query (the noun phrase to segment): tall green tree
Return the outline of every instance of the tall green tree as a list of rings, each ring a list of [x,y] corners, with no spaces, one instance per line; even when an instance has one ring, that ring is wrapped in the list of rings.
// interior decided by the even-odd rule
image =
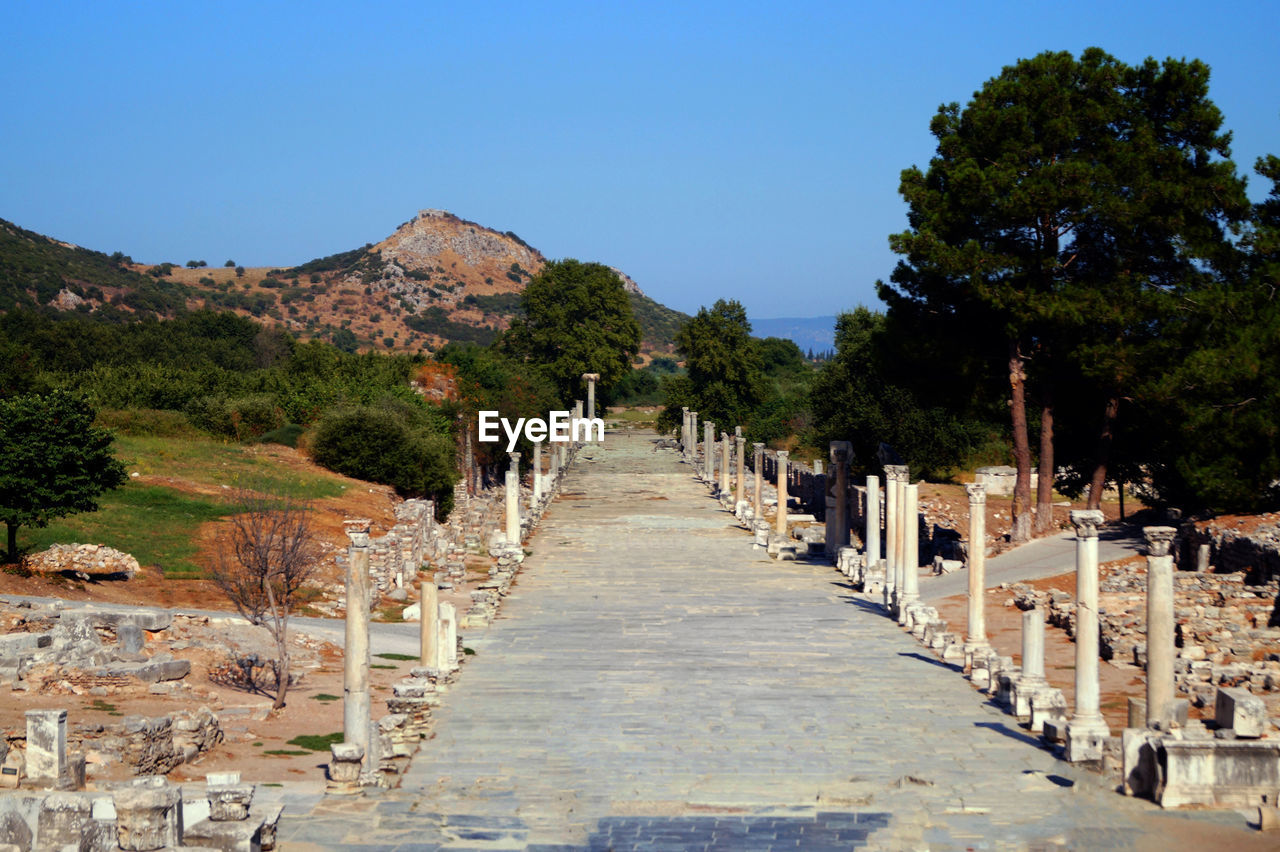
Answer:
[[[93,426],[95,411],[86,401],[60,390],[46,395],[20,395],[0,400],[0,518],[7,526],[7,561],[18,559],[17,531],[20,526],[46,527],[50,520],[76,513],[97,511],[97,498],[126,481],[126,469],[111,453],[112,436],[109,431]]]
[[[940,108],[930,127],[939,144],[927,171],[913,167],[902,172],[901,191],[909,206],[909,230],[890,237],[891,247],[903,257],[881,295],[893,310],[949,315],[963,334],[995,336],[1004,341],[1013,452],[1018,473],[1013,502],[1013,540],[1029,539],[1031,529],[1029,403],[1037,398],[1041,408],[1041,504],[1047,504],[1056,466],[1052,436],[1058,417],[1092,418],[1098,423],[1089,501],[1096,506],[1104,483],[1122,398],[1159,350],[1158,327],[1180,298],[1206,282],[1210,268],[1230,251],[1223,228],[1239,219],[1246,208],[1242,185],[1229,159],[1228,134],[1220,133],[1221,115],[1207,96],[1208,67],[1197,61],[1166,60],[1129,67],[1094,47],[1076,59],[1068,53],[1047,52],[1007,67],[980,90],[963,110],[955,102]],[[1054,379],[1064,368],[1088,381],[1097,411],[1066,410],[1054,392]],[[1041,505],[1042,524],[1050,516]]]
[[[681,423],[681,408],[687,406],[698,412],[701,422],[712,421],[727,431],[749,423],[756,407],[765,399],[764,366],[758,343],[751,335],[751,327],[744,308],[738,301],[720,299],[710,309],[703,307],[681,327],[676,336],[677,351],[685,361],[686,375],[668,378],[664,383],[667,407],[663,417],[663,424]]]
[[[606,390],[616,384],[631,368],[632,360],[639,350],[641,335],[622,281],[612,269],[599,263],[586,263],[573,259],[548,262],[530,281],[523,294],[524,317],[515,320],[500,342],[500,349],[539,367],[555,385],[562,403],[566,404],[584,393],[581,376],[587,372],[601,375],[599,387]]]

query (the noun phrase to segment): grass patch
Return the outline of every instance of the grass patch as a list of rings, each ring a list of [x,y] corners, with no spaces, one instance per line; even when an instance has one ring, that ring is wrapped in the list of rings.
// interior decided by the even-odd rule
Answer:
[[[73,515],[56,521],[44,528],[24,528],[19,544],[37,551],[56,543],[94,543],[107,545],[131,554],[144,566],[161,566],[166,578],[204,577],[204,570],[194,561],[198,550],[195,533],[202,523],[224,517],[228,511],[225,504],[205,498],[188,496],[168,488],[130,483],[103,496],[98,512]]]
[[[118,710],[116,706],[99,698],[95,698],[90,704],[88,709],[107,713],[112,716],[123,716],[122,712]]]
[[[398,667],[394,665],[385,664],[371,664],[370,667],[372,669],[383,669],[394,670]]]
[[[465,656],[470,656],[475,655],[476,652],[471,648],[467,647],[463,647],[463,652]]]
[[[253,748],[254,747],[261,747],[265,744],[264,743],[263,741],[257,741],[252,743]]]
[[[324,693],[314,695],[310,697],[316,700],[324,702],[330,702],[339,700],[340,696]]]
[[[123,435],[116,438],[115,454],[127,463],[130,470],[146,475],[169,476],[207,485],[239,487],[288,494],[299,500],[322,499],[342,495],[347,483],[335,474],[294,469],[278,461],[261,446],[231,444],[203,438],[175,439],[155,436]]]
[[[270,750],[265,750],[262,754],[278,756],[303,756],[311,754],[311,751],[303,750],[275,749]]]
[[[379,658],[391,660],[407,661],[412,660],[418,660],[419,656],[397,653],[381,653],[373,655]]]
[[[292,745],[315,752],[328,751],[331,745],[343,742],[343,732],[335,732],[327,735],[300,735],[288,741],[287,745]]]

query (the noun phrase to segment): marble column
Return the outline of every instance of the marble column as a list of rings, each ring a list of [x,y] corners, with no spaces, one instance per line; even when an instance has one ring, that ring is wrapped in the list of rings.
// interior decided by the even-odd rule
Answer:
[[[682,408],[682,421],[680,437],[681,449],[682,457],[687,460],[689,455],[690,419],[690,412],[687,406]]]
[[[506,541],[508,546],[519,546],[521,542],[519,470],[520,452],[511,452],[511,469],[506,473],[505,486],[505,524]]]
[[[741,427],[738,427],[734,442],[734,448],[736,459],[735,512],[740,504],[744,503],[745,497],[745,440],[741,433]]]
[[[457,619],[456,608],[452,603],[444,602],[439,604],[439,626],[440,646],[439,653],[442,669],[447,672],[458,669],[457,639]]]
[[[777,454],[777,509],[775,529],[776,533],[785,537],[788,533],[787,522],[787,503],[788,451],[780,450]]]
[[[722,432],[721,437],[722,453],[720,470],[719,491],[720,495],[728,495],[730,488],[731,448],[731,439],[727,432]]]
[[[704,482],[709,484],[714,482],[715,432],[715,423],[709,420],[704,422],[704,442],[703,476]]]
[[[555,488],[561,475],[561,448],[565,445],[558,442],[550,443],[550,464],[548,492]]]
[[[990,647],[985,625],[985,516],[986,488],[985,483],[973,483],[965,486],[969,501],[968,581],[966,634],[964,649],[967,656]]]
[[[901,563],[901,580],[898,609],[900,623],[905,622],[906,606],[919,600],[918,573],[919,563],[918,540],[918,484],[905,484],[903,488],[903,502],[901,514],[903,533],[903,549]]]
[[[599,373],[584,373],[581,378],[587,382],[587,418],[591,419],[595,419],[595,389],[596,383],[600,378]]]
[[[906,465],[898,465],[895,487],[897,504],[897,522],[895,528],[895,548],[897,556],[895,574],[896,593],[894,606],[897,610],[897,601],[903,593],[906,558],[905,560],[906,535],[905,494],[908,478],[908,469]]]
[[[869,475],[866,481],[866,529],[864,542],[865,546],[866,566],[869,570],[874,568],[881,558],[881,530],[880,489],[879,476]]]
[[[764,519],[763,490],[764,444],[759,442],[753,442],[753,464],[754,480],[753,503],[753,519]]]
[[[695,411],[690,411],[689,416],[689,461],[694,467],[696,476],[698,451],[698,413]]]
[[[544,493],[544,487],[542,467],[542,440],[533,441],[534,450],[532,464],[533,473],[532,490],[532,501],[534,506],[539,505]]]
[[[370,551],[369,535],[372,522],[368,519],[352,519],[344,521],[344,529],[351,542],[347,556],[344,661],[343,739],[345,743],[360,746],[365,756],[365,768],[371,770],[375,768],[370,751],[371,714],[369,623],[370,593],[369,561]]]
[[[575,447],[580,446],[583,442],[581,439],[584,433],[590,435],[590,429],[584,430],[581,422],[584,417],[584,404],[582,400],[575,400],[572,417],[571,432],[572,443]]]
[[[1158,727],[1167,731],[1174,717],[1175,686],[1174,681],[1175,632],[1174,615],[1172,543],[1177,531],[1171,526],[1153,526],[1143,528],[1147,546],[1147,682],[1146,723],[1148,727]]]
[[[436,584],[431,580],[421,580],[420,607],[420,666],[427,668],[440,669],[439,658],[438,611],[438,594]]]
[[[901,534],[901,491],[899,487],[899,478],[905,471],[905,465],[885,465],[886,514],[886,549],[887,563],[884,592],[885,607],[892,608],[897,596],[900,568],[902,539]]]
[[[1100,712],[1098,588],[1098,527],[1104,520],[1100,510],[1075,510],[1069,514],[1077,535],[1076,560],[1077,586],[1076,592],[1075,673],[1075,711],[1066,728],[1066,759],[1070,762],[1101,760],[1103,743],[1110,731]]]
[[[1021,669],[1014,681],[1014,713],[1018,716],[1031,716],[1031,702],[1033,697],[1048,686],[1045,674],[1045,623],[1044,612],[1038,607],[1022,612],[1021,659]]]

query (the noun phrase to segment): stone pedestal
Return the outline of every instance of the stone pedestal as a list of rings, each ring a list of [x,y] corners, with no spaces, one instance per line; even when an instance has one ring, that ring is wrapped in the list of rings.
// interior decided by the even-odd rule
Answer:
[[[421,583],[420,608],[421,613],[420,630],[420,662],[423,667],[440,669],[439,651],[438,604],[438,592],[434,581],[424,580]]]
[[[1168,730],[1174,719],[1174,677],[1175,639],[1173,581],[1173,557],[1170,551],[1176,528],[1168,526],[1144,527],[1147,549],[1147,657],[1146,726]]]
[[[368,518],[344,521],[344,529],[351,542],[347,560],[344,659],[344,701],[343,728],[344,742],[358,746],[366,756],[370,750],[371,698],[369,675],[370,671],[369,622],[370,595],[369,560],[370,550],[369,537],[371,522]]]
[[[457,639],[457,621],[456,608],[453,604],[445,602],[439,605],[440,633],[440,650],[441,668],[445,671],[452,671],[458,668]]]
[[[92,815],[92,802],[87,796],[70,793],[59,792],[47,795],[39,805],[36,838],[39,845],[30,848],[39,849],[61,850],[69,847],[74,850],[110,847],[116,842],[116,838],[105,839],[98,835]],[[106,843],[100,845],[91,843],[95,839],[100,841],[106,839]]]
[[[985,482],[966,485],[969,502],[970,521],[969,526],[967,606],[967,616],[965,650],[968,655],[990,647],[985,626],[985,513],[986,491]]]
[[[29,710],[25,712],[27,740],[25,772],[30,784],[41,787],[57,789],[67,789],[73,786],[67,749],[67,709],[51,710]]]
[[[1098,591],[1098,527],[1103,521],[1103,513],[1097,510],[1071,511],[1071,520],[1077,532],[1076,562],[1077,570],[1075,656],[1075,711],[1066,728],[1066,759],[1071,762],[1101,760],[1103,744],[1111,732],[1100,712]]]
[[[327,792],[334,793],[349,793],[358,790],[365,754],[364,749],[358,745],[350,743],[337,743],[331,745],[331,759],[328,769],[328,783]]]
[[[777,454],[777,512],[775,522],[775,533],[785,537],[788,531],[787,520],[787,509],[788,495],[787,491],[788,459],[789,455],[788,451],[779,450]]]

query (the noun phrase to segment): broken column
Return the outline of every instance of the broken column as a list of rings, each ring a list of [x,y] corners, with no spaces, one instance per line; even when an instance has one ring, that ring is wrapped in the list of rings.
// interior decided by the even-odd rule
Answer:
[[[785,537],[788,531],[787,524],[787,501],[788,451],[780,450],[777,453],[777,509],[775,525],[776,534]]]
[[[1147,549],[1147,679],[1146,726],[1167,730],[1174,718],[1174,639],[1173,558],[1170,548],[1177,529],[1169,526],[1144,527]]]
[[[584,373],[581,378],[587,382],[587,416],[590,420],[595,418],[595,386],[600,377],[599,373]]]
[[[368,519],[344,520],[344,529],[351,542],[347,558],[344,669],[343,735],[345,743],[358,746],[367,759],[370,749],[371,698],[369,677],[370,673],[369,620],[370,597],[369,582],[370,528],[372,522]]]
[[[682,409],[682,418],[680,438],[682,459],[683,457],[686,461],[689,457],[689,441],[691,432],[690,423],[690,409],[685,405]]]
[[[539,504],[543,496],[544,488],[542,466],[542,440],[537,440],[532,443],[534,449],[532,463],[532,502],[535,507]]]
[[[966,655],[970,660],[975,655],[990,648],[985,626],[984,596],[985,592],[985,513],[986,491],[985,483],[972,483],[966,485],[969,502],[968,589],[966,635],[964,649]]]
[[[736,462],[735,505],[735,514],[739,512],[741,507],[745,500],[745,440],[741,432],[741,427],[735,427],[734,449]]]
[[[25,712],[27,740],[25,774],[32,785],[57,789],[65,789],[71,786],[71,774],[67,751],[67,709],[51,710],[29,710]]]
[[[1021,671],[1014,681],[1014,713],[1018,716],[1029,716],[1031,712],[1031,701],[1034,694],[1048,686],[1045,674],[1044,654],[1045,632],[1045,621],[1043,612],[1036,607],[1022,613]]]
[[[117,790],[113,796],[117,830],[117,842],[121,849],[142,852],[183,846],[182,796],[180,787],[170,785],[163,776],[150,776],[134,780],[130,786]]]
[[[829,445],[829,455],[832,469],[827,476],[826,499],[826,511],[825,550],[829,557],[834,558],[842,547],[849,543],[849,515],[847,499],[848,485],[847,479],[849,454],[852,448],[849,441],[832,441]]]
[[[728,495],[730,487],[731,449],[730,437],[726,431],[721,433],[722,456],[721,461],[719,494],[723,495]]]
[[[436,669],[440,668],[439,661],[438,608],[438,594],[436,584],[431,580],[422,580],[421,585],[420,608],[420,663],[423,667]]]
[[[1075,712],[1066,727],[1066,759],[1071,762],[1101,760],[1103,744],[1111,732],[1100,712],[1098,590],[1098,527],[1104,520],[1100,510],[1075,510],[1069,513],[1077,534],[1076,560],[1077,574],[1075,646]]]
[[[519,452],[510,453],[511,467],[506,474],[505,483],[505,508],[506,520],[505,529],[507,546],[518,547],[521,542],[520,509],[519,500],[520,491],[519,486]]]
[[[714,482],[715,430],[714,422],[708,420],[704,422],[704,436],[703,481],[709,484]]]

